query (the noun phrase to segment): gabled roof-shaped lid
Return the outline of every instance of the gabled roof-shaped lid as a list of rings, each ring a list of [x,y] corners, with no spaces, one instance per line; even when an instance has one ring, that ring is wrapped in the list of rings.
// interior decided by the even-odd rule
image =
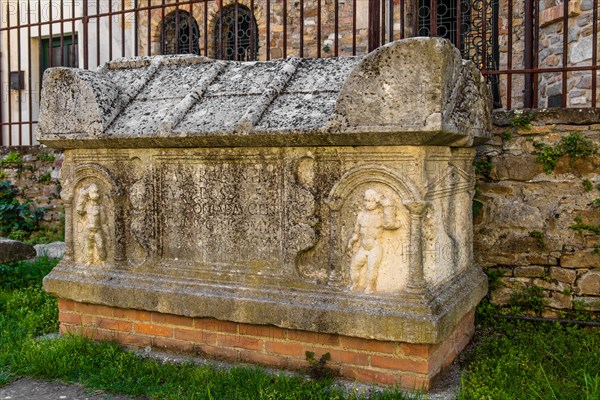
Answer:
[[[164,56],[123,59],[107,63],[96,72],[65,68],[52,68],[44,76],[38,138],[41,142],[63,148],[84,147],[174,147],[221,146],[363,145],[436,145],[467,146],[488,139],[490,124],[490,99],[487,87],[480,73],[471,62],[463,61],[457,49],[444,39],[414,38],[388,44],[363,57],[316,59],[291,58],[264,62],[217,61],[197,56]]]

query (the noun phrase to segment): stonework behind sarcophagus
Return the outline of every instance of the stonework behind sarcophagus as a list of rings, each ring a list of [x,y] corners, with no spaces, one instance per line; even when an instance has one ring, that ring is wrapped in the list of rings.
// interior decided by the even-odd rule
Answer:
[[[471,199],[473,194],[472,145],[488,139],[489,107],[487,87],[472,64],[462,61],[457,50],[444,40],[419,38],[392,43],[363,58],[327,59],[290,59],[255,63],[221,62],[193,56],[156,57],[112,61],[96,72],[57,68],[45,73],[39,141],[66,149],[62,180],[66,212],[66,257],[45,280],[45,289],[69,301],[197,318],[205,318],[400,343],[434,344],[446,341],[486,292],[485,277],[472,258]]]

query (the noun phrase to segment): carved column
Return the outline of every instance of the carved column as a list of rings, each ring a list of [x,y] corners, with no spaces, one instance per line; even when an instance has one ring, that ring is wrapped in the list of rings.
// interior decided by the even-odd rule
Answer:
[[[72,206],[72,200],[64,200],[65,214],[65,251],[64,260],[73,260],[74,256],[73,239],[73,229]]]
[[[424,275],[423,264],[423,253],[422,232],[423,218],[430,203],[424,202],[408,202],[404,204],[410,213],[410,242],[409,265],[409,271],[407,289],[414,291],[424,291],[426,287],[426,283]]]

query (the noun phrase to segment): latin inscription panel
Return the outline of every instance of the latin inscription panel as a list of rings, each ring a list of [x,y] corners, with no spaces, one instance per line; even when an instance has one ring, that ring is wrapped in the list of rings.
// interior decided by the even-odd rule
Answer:
[[[283,262],[283,241],[282,220],[283,216],[282,195],[283,190],[282,163],[279,159],[255,160],[251,156],[228,161],[207,160],[202,162],[172,164],[168,163],[163,164],[160,191],[161,195],[162,257],[188,261],[207,266],[220,267],[238,267],[263,270],[272,268],[279,269]]]

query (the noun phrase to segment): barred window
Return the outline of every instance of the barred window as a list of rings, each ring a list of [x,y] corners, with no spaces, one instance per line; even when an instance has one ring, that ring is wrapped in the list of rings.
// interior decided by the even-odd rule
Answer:
[[[258,51],[258,29],[255,18],[250,9],[242,5],[235,5],[226,7],[217,18],[214,33],[215,57],[219,59],[245,61],[251,61],[256,60]]]
[[[200,54],[199,47],[199,29],[196,20],[187,12],[183,10],[178,10],[170,13],[164,18],[161,33],[161,54]]]

